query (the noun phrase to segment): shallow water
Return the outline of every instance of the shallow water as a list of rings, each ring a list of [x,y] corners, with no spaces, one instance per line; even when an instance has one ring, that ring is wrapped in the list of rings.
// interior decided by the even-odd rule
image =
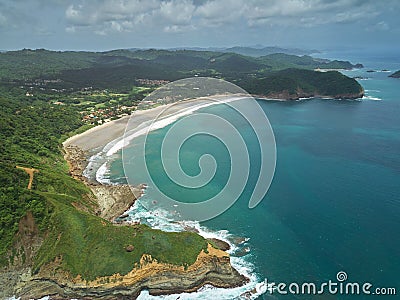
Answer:
[[[360,81],[366,91],[366,95],[361,101],[327,100],[318,99],[295,102],[258,101],[269,119],[275,133],[278,157],[275,176],[269,191],[260,205],[253,209],[247,209],[248,201],[258,175],[259,163],[259,148],[252,141],[255,134],[236,118],[242,134],[248,142],[251,161],[250,177],[245,189],[238,201],[222,215],[201,224],[189,223],[184,226],[172,225],[168,221],[170,210],[166,208],[150,212],[142,207],[133,208],[132,216],[157,227],[169,230],[180,230],[187,225],[234,242],[236,237],[246,237],[250,239],[233,251],[234,264],[242,270],[253,274],[252,287],[266,278],[271,282],[313,282],[317,284],[329,280],[336,280],[336,275],[340,270],[347,273],[348,281],[370,282],[375,286],[396,287],[400,270],[399,248],[400,244],[400,187],[398,183],[400,176],[400,80],[389,78],[385,72],[365,73],[370,68],[394,70],[400,66],[382,62],[374,62],[362,70],[346,71],[346,75],[369,77]],[[150,171],[165,193],[182,201],[200,202],[219,191],[226,181],[230,167],[227,151],[219,141],[205,136],[190,139],[182,149],[181,158],[182,167],[188,174],[195,175],[198,171],[198,159],[202,154],[211,152],[219,163],[215,180],[200,190],[179,189],[160,170],[158,147],[169,126],[150,133],[148,160],[153,162],[150,166]],[[180,299],[233,299],[244,291],[207,288],[197,293],[188,295],[182,294]],[[109,178],[114,182],[125,182],[121,159],[117,158],[110,167]],[[223,106],[213,106],[201,110],[235,120],[235,115]],[[259,299],[307,299],[307,296],[282,296],[265,292]],[[127,149],[133,158],[141,141],[137,137]],[[348,299],[347,295],[321,295],[321,299]],[[142,201],[154,201],[150,185]],[[134,172],[130,175],[139,183],[146,179],[139,173]],[[140,299],[148,299],[148,294],[143,292]],[[175,294],[164,299],[177,299]]]

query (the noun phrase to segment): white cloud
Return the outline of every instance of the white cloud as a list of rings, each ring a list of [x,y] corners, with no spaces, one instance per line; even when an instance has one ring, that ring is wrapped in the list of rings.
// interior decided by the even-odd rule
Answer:
[[[192,1],[188,0],[178,1],[180,0],[169,1],[161,2],[158,13],[167,21],[171,24],[175,25],[188,24],[191,22],[193,14],[196,8]]]
[[[379,1],[345,0],[332,1],[328,0],[209,0],[205,1],[191,0],[108,0],[101,0],[87,1],[81,0],[78,5],[71,5],[66,8],[65,15],[68,28],[76,28],[81,27],[91,31],[103,34],[114,32],[126,32],[135,31],[139,32],[144,29],[161,29],[165,32],[179,32],[218,26],[235,26],[231,24],[242,22],[251,27],[275,25],[297,27],[312,27],[327,24],[332,24],[360,22],[379,16],[381,9],[377,9],[377,6],[382,6]]]
[[[249,0],[247,5],[246,18],[250,26],[270,24],[273,25],[304,26],[309,27],[325,24],[336,23],[355,22],[361,20],[370,18],[378,13],[373,8],[368,1],[348,0],[331,1],[315,0],[303,0],[281,1],[275,0],[264,2],[253,0]]]

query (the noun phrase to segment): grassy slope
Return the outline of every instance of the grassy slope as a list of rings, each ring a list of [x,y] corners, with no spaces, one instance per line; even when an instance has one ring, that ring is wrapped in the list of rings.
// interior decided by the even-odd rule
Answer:
[[[40,266],[51,261],[56,257],[62,257],[62,267],[75,276],[79,274],[86,280],[92,280],[99,276],[105,276],[117,273],[126,274],[139,262],[143,253],[149,254],[160,262],[186,266],[194,263],[200,251],[207,248],[205,240],[199,235],[187,232],[181,233],[169,233],[152,229],[144,225],[129,226],[116,226],[93,215],[77,210],[70,205],[71,198],[67,196],[42,193],[54,208],[55,213],[51,216],[50,227],[54,226],[39,252],[34,268],[36,272]],[[129,245],[133,245],[135,250],[128,252],[124,249]]]
[[[7,265],[19,249],[13,249],[19,221],[28,211],[32,211],[42,236],[46,238],[35,260],[36,271],[44,264],[62,256],[62,268],[74,275],[80,274],[85,280],[116,273],[125,274],[131,270],[134,264],[138,262],[143,253],[150,254],[159,261],[179,265],[188,265],[194,262],[201,249],[206,249],[207,244],[203,238],[193,233],[166,233],[141,225],[135,228],[131,227],[115,226],[90,213],[79,211],[72,204],[76,203],[85,206],[89,212],[95,208],[88,195],[90,191],[84,184],[68,176],[68,167],[61,154],[59,141],[69,132],[80,129],[80,115],[70,107],[53,106],[39,101],[32,103],[22,96],[1,91],[0,104],[3,108],[0,112],[1,140],[0,163],[2,172],[0,174],[0,265]],[[32,192],[26,189],[28,177],[24,172],[15,168],[16,165],[35,167],[41,171],[35,175]],[[124,248],[128,244],[134,245],[134,251],[127,253]]]

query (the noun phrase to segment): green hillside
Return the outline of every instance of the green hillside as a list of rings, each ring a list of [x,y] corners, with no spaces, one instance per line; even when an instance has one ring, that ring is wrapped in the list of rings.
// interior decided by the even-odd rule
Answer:
[[[249,80],[245,79],[239,80],[237,84],[257,95],[262,95],[274,98],[281,93],[287,93],[291,99],[296,99],[302,97],[307,97],[322,96],[334,98],[357,98],[362,97],[363,91],[363,87],[353,79],[346,76],[336,71],[320,72],[316,72],[308,70],[296,69],[287,69],[274,72],[263,78]]]
[[[114,119],[124,114],[130,114],[145,96],[157,87],[170,81],[195,76],[209,76],[226,79],[257,95],[293,99],[310,96],[324,96],[336,98],[354,98],[362,96],[363,90],[357,81],[337,72],[315,72],[313,68],[350,68],[354,66],[347,62],[321,60],[306,56],[275,54],[257,58],[232,53],[186,50],[169,51],[165,50],[119,50],[104,52],[61,52],[25,49],[20,51],[0,53],[0,167],[0,266],[32,264],[37,269],[58,257],[63,257],[61,268],[75,275],[80,274],[87,279],[119,272],[123,275],[132,268],[132,262],[136,262],[144,251],[163,262],[181,265],[191,264],[206,244],[203,238],[194,233],[174,234],[160,232],[141,225],[134,227],[114,226],[94,215],[96,204],[90,191],[84,184],[71,178],[62,154],[61,143],[67,136],[84,130],[107,119]],[[32,215],[34,222],[28,231],[31,240],[44,241],[36,256],[29,258],[25,252],[34,243],[26,241],[27,232],[22,221]],[[27,190],[29,175],[15,166],[39,169],[39,173],[34,173],[33,190]],[[96,258],[102,256],[115,257],[109,262],[96,264]],[[128,253],[124,250],[127,242],[136,244],[135,250]]]
[[[22,231],[20,221],[28,212],[32,213],[38,232],[29,232],[30,239],[45,239],[33,263],[34,271],[58,257],[63,258],[61,267],[75,276],[79,274],[85,279],[93,279],[99,276],[111,275],[115,273],[126,274],[138,263],[142,254],[147,253],[159,261],[179,265],[190,265],[195,261],[199,252],[207,247],[206,241],[198,235],[193,233],[178,234],[161,232],[142,225],[134,227],[116,226],[94,215],[96,204],[92,199],[91,192],[83,183],[72,178],[68,173],[68,167],[61,153],[60,143],[70,131],[79,130],[82,125],[80,115],[74,107],[53,105],[46,102],[28,99],[14,91],[1,90],[0,103],[0,138],[2,142],[0,146],[0,215],[0,267],[12,265],[15,259],[23,262],[27,259],[25,251],[29,245],[24,244],[26,231]],[[33,190],[26,189],[29,177],[23,170],[16,169],[16,165],[40,170],[34,175]],[[128,243],[135,245],[135,250],[131,252],[124,250]],[[97,257],[108,257],[109,259],[99,261]]]

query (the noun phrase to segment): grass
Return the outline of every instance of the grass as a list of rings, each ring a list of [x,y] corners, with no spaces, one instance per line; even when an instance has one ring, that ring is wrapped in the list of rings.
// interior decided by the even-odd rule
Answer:
[[[153,229],[145,225],[127,226],[117,226],[96,216],[75,209],[71,204],[71,197],[47,193],[42,193],[54,210],[50,223],[51,231],[38,253],[33,270],[38,271],[40,267],[58,257],[62,257],[62,269],[68,271],[74,276],[81,275],[84,280],[93,280],[97,277],[108,276],[117,273],[124,275],[138,265],[143,254],[149,254],[160,263],[167,263],[186,267],[194,263],[202,249],[207,250],[207,243],[203,237],[191,232],[171,233]],[[134,249],[131,253],[125,250],[128,245],[133,245]]]

